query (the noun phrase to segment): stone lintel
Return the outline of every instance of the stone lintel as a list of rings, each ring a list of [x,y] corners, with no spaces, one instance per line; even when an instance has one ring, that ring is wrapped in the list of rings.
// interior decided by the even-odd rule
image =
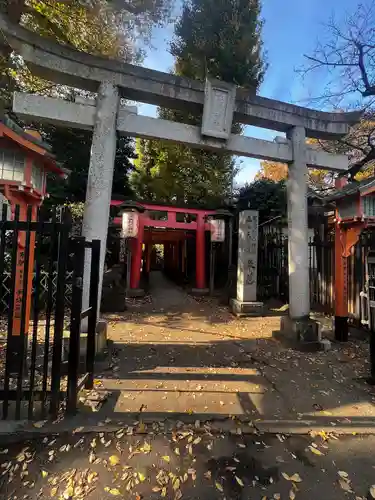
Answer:
[[[235,315],[240,317],[253,316],[262,316],[264,311],[264,302],[249,302],[241,301],[237,299],[231,299],[230,304],[231,310]]]
[[[202,137],[200,127],[143,116],[134,114],[132,107],[129,108],[120,108],[117,121],[118,132],[126,136],[139,137],[147,139],[159,139],[186,144],[193,147],[211,150],[224,150],[230,153],[259,159],[289,163],[293,160],[291,143],[287,140],[283,143],[268,141],[232,134],[226,142],[212,138]],[[36,119],[43,122],[84,129],[92,129],[95,116],[95,107],[62,100],[24,93],[15,92],[13,100],[13,111],[26,121],[32,121]],[[347,169],[349,163],[346,155],[334,155],[306,146],[306,161],[309,166],[316,168],[324,168],[329,170],[342,171]]]
[[[0,28],[5,35],[7,41],[15,51],[23,57],[32,72],[48,80],[97,93],[101,81],[109,81],[119,87],[121,96],[133,100],[166,107],[202,112],[204,101],[204,82],[197,81],[104,58],[84,53],[55,43],[17,25],[12,24],[0,15]],[[361,113],[357,112],[347,113],[328,113],[256,96],[253,91],[237,88],[234,120],[243,123],[285,132],[291,127],[300,126],[305,128],[307,137],[326,139],[333,139],[347,134],[351,125],[359,121]]]

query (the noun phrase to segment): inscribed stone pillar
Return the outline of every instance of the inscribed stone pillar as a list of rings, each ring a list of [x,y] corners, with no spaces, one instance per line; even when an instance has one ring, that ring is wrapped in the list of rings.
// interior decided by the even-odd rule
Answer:
[[[308,318],[310,311],[308,249],[308,223],[307,200],[307,189],[308,171],[305,154],[306,148],[305,137],[305,131],[303,127],[294,127],[288,133],[288,139],[292,141],[293,157],[293,162],[289,164],[287,187],[288,215],[288,249],[289,271],[289,313],[292,320],[303,320]]]
[[[237,283],[237,298],[231,301],[232,310],[235,314],[242,315],[256,315],[261,313],[263,304],[257,301],[257,275],[258,253],[258,211],[246,210],[239,213],[238,250]]]
[[[99,294],[98,299],[100,307],[106,247],[113,176],[116,147],[116,125],[119,102],[118,88],[108,82],[102,82],[99,88],[96,104],[96,113],[93,134],[84,213],[82,235],[89,241],[96,239],[101,240]],[[83,302],[83,309],[87,308],[89,303],[89,283],[91,256],[90,251],[86,249],[84,279]]]

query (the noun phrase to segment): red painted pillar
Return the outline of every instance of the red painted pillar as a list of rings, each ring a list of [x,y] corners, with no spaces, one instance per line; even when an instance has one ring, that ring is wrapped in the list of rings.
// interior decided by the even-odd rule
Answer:
[[[139,214],[139,224],[138,237],[132,241],[132,247],[131,271],[130,280],[130,289],[138,289],[140,285],[140,279],[142,259],[142,251],[144,232],[143,218]]]
[[[146,263],[145,261],[146,272],[149,273],[150,273],[151,265],[151,258],[152,244],[148,243],[149,244],[146,244],[145,253],[145,257]]]
[[[204,218],[202,214],[197,214],[196,244],[196,289],[205,289],[205,225]]]

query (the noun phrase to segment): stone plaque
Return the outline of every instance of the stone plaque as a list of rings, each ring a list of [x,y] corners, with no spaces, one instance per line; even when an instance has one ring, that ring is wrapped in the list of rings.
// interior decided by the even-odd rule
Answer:
[[[243,302],[255,302],[257,295],[257,264],[258,242],[258,211],[246,210],[239,214],[239,231],[238,254],[237,285],[237,300]]]
[[[228,139],[231,133],[232,122],[236,96],[236,87],[234,86],[218,80],[207,79],[205,89],[205,97],[202,124],[202,135],[208,136],[221,139]]]

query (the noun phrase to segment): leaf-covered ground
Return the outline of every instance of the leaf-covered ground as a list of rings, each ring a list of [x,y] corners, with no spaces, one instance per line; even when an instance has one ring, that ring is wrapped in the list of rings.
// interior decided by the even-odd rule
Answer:
[[[373,450],[375,437],[357,437],[341,438],[321,432],[306,437],[259,434],[245,434],[239,431],[229,434],[214,431],[210,425],[197,422],[190,426],[181,424],[172,432],[166,432],[161,423],[148,427],[141,423],[125,427],[114,433],[99,433],[81,434],[79,428],[75,434],[51,436],[20,444],[5,446],[0,454],[0,494],[3,499],[86,499],[90,500],[118,498],[129,499],[229,499],[295,499],[308,500],[318,498],[332,500],[341,498],[366,499],[375,480]]]

